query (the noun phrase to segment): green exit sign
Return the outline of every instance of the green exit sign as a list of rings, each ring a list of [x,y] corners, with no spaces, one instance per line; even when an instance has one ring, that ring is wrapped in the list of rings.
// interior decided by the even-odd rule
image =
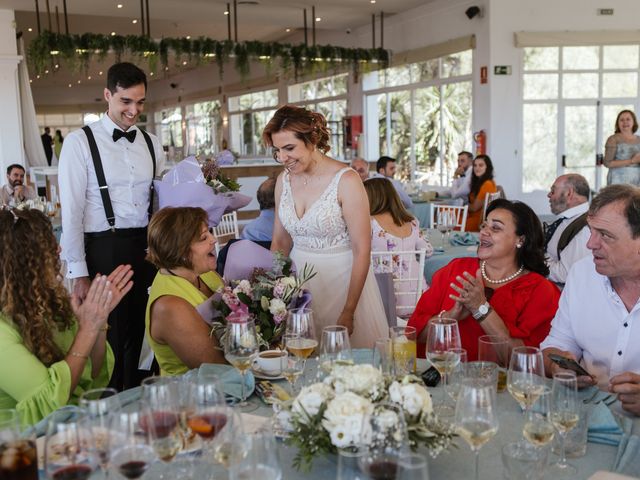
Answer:
[[[494,66],[494,75],[511,75],[512,71],[512,70],[511,66],[505,65],[498,65]]]

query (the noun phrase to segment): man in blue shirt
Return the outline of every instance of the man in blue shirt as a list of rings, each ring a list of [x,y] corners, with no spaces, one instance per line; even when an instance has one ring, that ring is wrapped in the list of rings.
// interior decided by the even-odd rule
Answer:
[[[273,233],[275,198],[275,191],[276,179],[271,177],[264,181],[257,190],[257,197],[260,207],[260,212],[259,216],[247,224],[244,228],[241,234],[242,239],[257,241],[271,241]]]

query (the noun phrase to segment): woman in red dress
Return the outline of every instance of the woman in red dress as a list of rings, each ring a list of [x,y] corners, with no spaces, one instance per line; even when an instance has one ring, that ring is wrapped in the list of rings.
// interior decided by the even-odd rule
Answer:
[[[530,207],[521,202],[498,199],[491,203],[487,211],[487,219],[481,226],[477,258],[466,257],[453,260],[434,275],[430,289],[423,294],[408,324],[417,328],[419,356],[424,357],[424,345],[426,341],[426,326],[430,319],[440,315],[458,320],[462,345],[466,350],[470,361],[477,359],[478,338],[484,334],[498,335],[509,339],[512,347],[523,345],[538,346],[549,332],[551,321],[557,309],[560,292],[554,284],[545,278],[550,273],[545,263],[543,232],[539,219]]]

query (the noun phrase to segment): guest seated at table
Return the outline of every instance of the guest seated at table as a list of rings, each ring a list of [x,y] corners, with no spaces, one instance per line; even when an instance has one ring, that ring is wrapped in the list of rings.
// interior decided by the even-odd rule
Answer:
[[[454,260],[434,274],[431,286],[422,296],[408,324],[417,328],[419,352],[423,357],[427,331],[426,326],[430,319],[440,315],[458,320],[462,345],[467,351],[469,360],[477,360],[478,337],[487,334],[508,337],[513,347],[521,345],[538,346],[549,332],[551,320],[556,313],[560,293],[557,287],[544,277],[550,272],[545,262],[542,227],[534,211],[524,203],[498,199],[491,203],[487,210],[487,219],[481,226],[477,258],[460,258]]]
[[[259,187],[257,193],[257,200],[260,206],[260,213],[258,217],[254,219],[245,226],[241,234],[241,238],[254,241],[271,242],[273,234],[273,230],[275,209],[275,192],[276,178],[268,178]]]
[[[469,194],[469,200],[468,213],[465,230],[474,232],[479,230],[482,219],[485,198],[487,194],[498,192],[497,187],[493,179],[493,167],[491,159],[488,155],[477,155],[473,162],[473,172],[471,180],[471,190]]]
[[[119,266],[108,276],[98,274],[91,284],[86,297],[82,302],[74,295],[71,299],[60,280],[59,248],[48,218],[37,210],[5,209],[0,209],[0,306],[0,409],[15,408],[24,424],[34,424],[65,404],[76,403],[81,394],[90,389],[107,386],[114,366],[113,354],[106,340],[107,322],[108,315],[132,287],[130,266]]]
[[[386,178],[391,181],[399,196],[401,201],[406,208],[409,209],[413,208],[413,202],[405,190],[401,182],[394,178],[396,171],[396,159],[386,156],[381,156],[376,163],[376,173],[371,176],[375,178]]]
[[[371,219],[372,235],[372,252],[397,252],[401,251],[426,250],[426,256],[432,256],[433,248],[429,242],[423,238],[418,221],[404,208],[394,187],[388,180],[381,178],[370,178],[363,183],[368,196]],[[419,264],[414,254],[401,256],[379,257],[372,262],[375,273],[393,273],[394,278],[423,276],[423,272],[419,272]],[[415,295],[403,294],[416,291],[418,281],[396,283],[396,315],[401,316],[409,316],[415,308]],[[424,281],[423,290],[427,290],[428,286]]]
[[[146,327],[146,336],[159,364],[162,375],[180,375],[205,363],[224,363],[224,357],[214,337],[210,337],[210,328],[196,308],[210,297],[224,283],[215,270],[216,264],[215,247],[216,239],[209,229],[206,212],[202,208],[186,207],[167,207],[157,212],[151,219],[148,229],[148,253],[147,260],[154,264],[159,270],[150,289],[145,319]]]
[[[370,171],[368,162],[361,158],[355,158],[351,163],[351,168],[355,170],[361,178],[363,182],[369,178]]]
[[[591,250],[592,256],[578,260],[569,273],[549,335],[542,343],[546,374],[551,376],[561,368],[549,359],[549,354],[555,354],[579,361],[591,376],[578,376],[578,382],[581,387],[595,385],[617,395],[623,409],[640,416],[640,311],[638,302],[640,297],[640,189],[628,184],[615,184],[606,187],[592,200],[588,213],[588,222],[591,234],[586,246]]]
[[[468,203],[469,199],[469,195],[471,188],[471,183],[473,168],[473,157],[471,153],[466,151],[463,151],[459,153],[457,158],[458,166],[454,173],[451,188],[442,192],[436,192],[436,198],[450,198],[457,204],[463,205]]]

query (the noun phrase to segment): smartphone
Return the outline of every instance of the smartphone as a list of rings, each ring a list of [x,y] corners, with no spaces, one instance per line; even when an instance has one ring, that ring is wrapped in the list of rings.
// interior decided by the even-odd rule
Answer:
[[[555,363],[561,367],[561,368],[573,371],[579,376],[586,376],[593,377],[584,368],[573,359],[555,354],[549,354],[549,358]]]
[[[440,381],[440,374],[435,367],[431,366],[430,368],[425,371],[421,374],[423,381],[428,387],[436,387]]]

